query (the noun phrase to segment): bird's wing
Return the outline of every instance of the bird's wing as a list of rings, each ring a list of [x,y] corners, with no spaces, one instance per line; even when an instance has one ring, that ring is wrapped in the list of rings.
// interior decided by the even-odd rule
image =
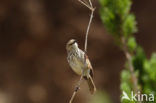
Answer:
[[[92,78],[94,76],[94,72],[90,61],[86,53],[85,53],[80,49],[79,48],[81,56],[79,57],[84,58],[80,60],[84,60],[80,62],[84,62],[82,63],[86,62],[88,70],[89,68],[90,70],[90,74]],[[86,60],[86,61],[85,62],[85,60]]]
[[[85,54],[86,61],[88,68],[89,70],[90,68],[90,76],[93,77],[94,76],[94,72],[91,64],[89,59],[87,55]]]

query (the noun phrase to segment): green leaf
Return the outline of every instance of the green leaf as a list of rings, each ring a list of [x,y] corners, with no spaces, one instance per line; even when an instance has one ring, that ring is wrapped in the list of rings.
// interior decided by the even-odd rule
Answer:
[[[128,41],[127,44],[128,48],[132,53],[136,48],[137,46],[136,41],[134,37],[130,37],[129,39],[128,37]]]
[[[117,13],[122,17],[123,20],[125,16],[129,13],[131,5],[132,4],[130,0],[116,0]]]
[[[133,14],[129,14],[125,19],[123,22],[122,29],[124,36],[127,37],[131,35],[136,32],[137,32],[136,21],[135,20],[135,16]]]

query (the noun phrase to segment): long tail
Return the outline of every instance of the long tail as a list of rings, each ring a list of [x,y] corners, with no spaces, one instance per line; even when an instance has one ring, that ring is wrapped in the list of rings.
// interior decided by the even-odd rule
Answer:
[[[86,79],[89,87],[89,89],[92,95],[96,90],[96,87],[91,76],[88,76],[90,77]]]

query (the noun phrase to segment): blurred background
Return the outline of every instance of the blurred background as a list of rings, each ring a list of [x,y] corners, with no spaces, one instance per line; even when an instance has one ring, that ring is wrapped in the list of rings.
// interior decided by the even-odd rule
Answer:
[[[0,103],[68,103],[69,100],[73,92],[75,86],[79,78],[70,68],[66,60],[67,54],[65,48],[66,43],[69,39],[73,38],[77,40],[81,49],[84,49],[84,44],[85,34],[88,23],[90,12],[87,8],[83,6],[76,0],[0,0]],[[94,96],[90,95],[87,84],[85,82],[81,85],[81,89],[76,96],[73,103],[92,103],[94,98],[102,95],[102,98],[106,97],[104,100],[108,103],[109,99],[111,103],[120,103],[120,71],[124,68],[125,58],[123,53],[114,43],[112,37],[108,34],[100,20],[99,13],[99,5],[97,0],[94,0],[93,3],[96,8],[94,19],[92,23],[88,41],[88,55],[92,63],[95,73],[95,78],[94,80],[97,87],[98,91]],[[149,58],[152,52],[156,51],[156,33],[155,29],[156,19],[156,1],[154,0],[146,1],[148,0],[133,0],[132,12],[135,14],[137,19],[139,32],[135,34],[137,42],[145,49],[146,56]]]

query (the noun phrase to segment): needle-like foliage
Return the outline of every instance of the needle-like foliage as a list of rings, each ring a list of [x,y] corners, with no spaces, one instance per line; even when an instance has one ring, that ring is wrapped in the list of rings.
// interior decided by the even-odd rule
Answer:
[[[134,35],[137,31],[136,22],[134,14],[130,12],[132,1],[130,0],[99,0],[101,6],[100,11],[100,13],[101,19],[105,27],[110,33],[114,38],[115,42],[123,51],[127,60],[125,63],[125,67],[126,68],[121,71],[121,82],[120,86],[121,90],[121,94],[124,91],[131,99],[131,92],[143,94],[152,94],[156,95],[156,54],[153,54],[150,60],[147,59],[142,48],[136,42]],[[140,101],[140,102],[128,100],[125,99],[120,101],[123,103],[141,103],[139,102],[147,103],[151,103],[148,101]],[[156,103],[156,99],[155,102]]]

